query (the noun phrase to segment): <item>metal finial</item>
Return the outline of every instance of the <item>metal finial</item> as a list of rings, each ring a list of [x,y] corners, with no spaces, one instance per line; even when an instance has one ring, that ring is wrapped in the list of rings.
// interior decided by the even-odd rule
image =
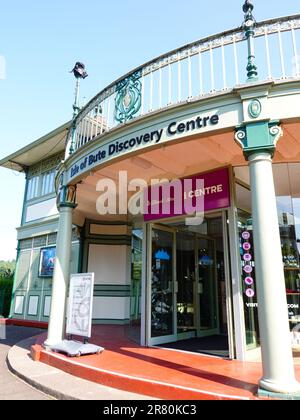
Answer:
[[[243,12],[245,13],[244,22],[244,26],[247,28],[252,27],[254,26],[256,22],[252,12],[253,12],[254,8],[253,2],[250,0],[246,0],[243,6]]]
[[[252,12],[254,8],[254,6],[251,0],[246,0],[243,6],[243,10],[245,14],[247,14],[252,13]]]

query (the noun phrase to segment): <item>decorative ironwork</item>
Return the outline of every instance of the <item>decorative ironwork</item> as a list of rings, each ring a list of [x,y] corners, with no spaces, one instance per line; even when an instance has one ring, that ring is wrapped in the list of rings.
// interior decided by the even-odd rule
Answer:
[[[141,107],[141,93],[142,85],[140,80],[141,72],[137,72],[123,80],[118,83],[116,88],[117,92],[115,103],[115,110],[114,117],[117,122],[122,123],[130,120],[137,114]]]
[[[28,177],[30,178],[32,177],[41,175],[43,173],[56,169],[64,159],[64,152],[60,152],[60,153],[45,160],[37,164],[30,167],[28,173]]]

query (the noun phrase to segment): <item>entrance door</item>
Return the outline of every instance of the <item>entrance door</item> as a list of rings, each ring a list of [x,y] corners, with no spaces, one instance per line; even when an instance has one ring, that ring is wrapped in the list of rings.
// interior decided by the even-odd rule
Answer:
[[[198,323],[197,336],[202,337],[221,333],[220,332],[219,324],[218,303],[217,264],[216,257],[215,240],[203,237],[197,239],[197,260],[198,282],[198,295],[199,299],[198,310]]]
[[[176,263],[176,274],[178,286],[177,301],[177,326],[178,340],[196,337],[197,327],[197,284],[198,286],[196,271],[196,237],[193,233],[182,231],[178,231],[176,237],[177,248]]]
[[[176,241],[175,232],[171,229],[151,226],[151,269],[150,266],[151,284],[151,335],[150,344],[153,345],[168,343],[177,340],[177,323],[176,300],[176,285],[175,278],[176,256],[175,252],[176,248]]]
[[[147,345],[162,345],[184,340],[216,336],[216,340],[205,343],[205,347],[219,345],[218,338],[226,345],[226,337],[231,329],[232,324],[228,325],[228,305],[226,281],[229,279],[226,260],[223,230],[223,219],[220,217],[210,218],[205,223],[196,229],[188,229],[179,222],[173,222],[173,226],[149,225],[147,244],[148,251],[147,258],[148,287],[147,292]],[[212,350],[220,350],[213,346]],[[196,347],[199,351],[202,347]],[[222,347],[222,351],[227,349]]]

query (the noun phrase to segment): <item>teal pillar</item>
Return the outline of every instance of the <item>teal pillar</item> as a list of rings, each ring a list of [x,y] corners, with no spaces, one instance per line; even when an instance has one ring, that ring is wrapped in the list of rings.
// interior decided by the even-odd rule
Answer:
[[[300,384],[296,382],[288,317],[286,292],[277,209],[275,190],[272,167],[272,160],[276,149],[276,145],[283,132],[277,122],[257,121],[237,128],[236,140],[242,148],[246,159],[249,163],[252,204],[253,231],[255,251],[255,263],[257,296],[263,371],[263,376],[260,382],[260,389],[273,393],[292,394],[300,391]]]

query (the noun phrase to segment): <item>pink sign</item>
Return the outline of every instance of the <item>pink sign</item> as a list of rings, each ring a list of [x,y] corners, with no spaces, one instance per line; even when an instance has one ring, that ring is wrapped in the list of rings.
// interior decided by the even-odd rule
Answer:
[[[249,298],[253,298],[255,296],[255,292],[251,289],[247,289],[246,292],[246,296]]]
[[[252,255],[248,253],[245,253],[243,257],[244,261],[249,262],[252,260]]]
[[[212,172],[201,174],[191,177],[174,181],[169,184],[159,184],[146,189],[144,195],[144,221],[150,221],[181,216],[188,216],[196,213],[202,213],[213,210],[222,209],[230,207],[230,193],[229,170],[226,168]]]
[[[243,244],[243,249],[246,251],[250,251],[251,247],[251,244],[247,242]]]
[[[245,282],[248,286],[252,286],[254,283],[254,279],[251,277],[247,277],[245,278]]]
[[[249,232],[247,231],[246,231],[242,233],[242,238],[245,240],[249,240],[251,236]]]
[[[253,272],[253,267],[249,265],[246,265],[243,270],[244,270],[245,273],[249,274]]]

